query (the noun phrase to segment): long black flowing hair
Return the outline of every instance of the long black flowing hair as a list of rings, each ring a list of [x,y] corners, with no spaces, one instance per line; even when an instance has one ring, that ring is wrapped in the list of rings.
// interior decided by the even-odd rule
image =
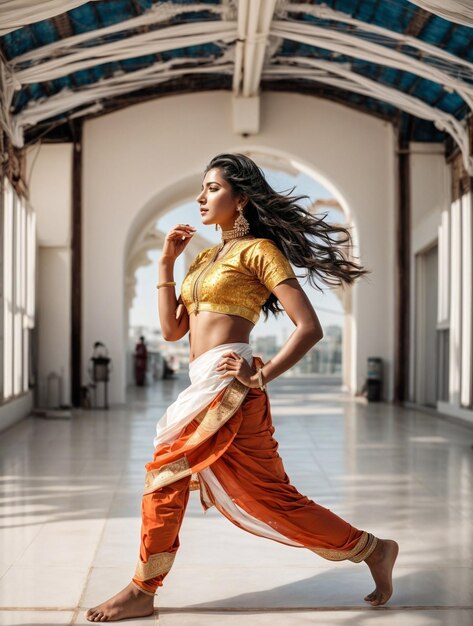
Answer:
[[[301,200],[308,199],[306,195],[290,195],[294,188],[286,195],[276,192],[267,182],[263,172],[251,158],[241,154],[222,153],[214,157],[205,169],[205,175],[210,169],[218,168],[222,176],[231,186],[234,196],[242,196],[248,199],[243,212],[250,225],[250,233],[256,237],[272,240],[294,266],[306,269],[308,283],[323,292],[319,282],[331,287],[349,285],[369,271],[355,261],[351,255],[352,238],[348,228],[326,222],[327,215],[315,216],[299,204]],[[262,308],[266,320],[270,311],[276,315],[282,311],[275,296],[272,293]]]

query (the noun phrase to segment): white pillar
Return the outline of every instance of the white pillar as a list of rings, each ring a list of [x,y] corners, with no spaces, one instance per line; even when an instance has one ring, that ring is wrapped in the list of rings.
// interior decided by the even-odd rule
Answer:
[[[460,407],[460,374],[461,352],[461,282],[462,276],[461,271],[462,267],[461,248],[461,200],[455,200],[451,207],[451,274],[450,297],[450,340],[449,369],[449,402],[456,407]]]
[[[472,194],[468,193],[462,197],[461,204],[461,215],[462,227],[461,232],[462,246],[461,244],[462,256],[461,291],[461,346],[462,350],[461,359],[461,395],[460,400],[463,407],[471,407],[472,401],[472,310],[472,265],[473,261],[472,250]]]
[[[354,339],[354,322],[352,306],[352,289],[341,290],[341,296],[344,313],[343,326],[342,357],[342,383],[344,388],[352,394],[356,394],[356,381],[354,369],[355,362],[353,357],[355,348]]]
[[[47,144],[31,148],[27,154],[27,173],[29,181],[30,202],[37,215],[38,255],[38,292],[37,296],[38,308],[38,380],[40,405],[46,401],[47,381],[48,375],[54,372],[62,378],[62,395],[57,397],[55,388],[54,404],[71,404],[70,346],[71,342],[71,210],[72,188],[72,144]]]

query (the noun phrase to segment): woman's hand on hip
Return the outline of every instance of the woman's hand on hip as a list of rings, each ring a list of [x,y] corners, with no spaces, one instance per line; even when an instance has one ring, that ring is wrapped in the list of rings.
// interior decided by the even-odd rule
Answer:
[[[257,379],[255,382],[255,376],[256,372],[254,368],[248,364],[248,362],[236,352],[231,351],[223,354],[219,363],[216,368],[216,372],[221,372],[220,378],[234,377],[247,387],[254,388],[258,386]]]
[[[165,258],[174,260],[181,254],[188,244],[190,240],[197,230],[188,224],[179,224],[169,231],[165,238],[161,258]]]

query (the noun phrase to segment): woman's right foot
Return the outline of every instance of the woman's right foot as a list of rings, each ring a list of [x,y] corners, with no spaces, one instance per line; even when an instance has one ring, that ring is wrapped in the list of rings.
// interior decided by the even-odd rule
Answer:
[[[393,593],[392,576],[393,569],[399,550],[399,546],[395,541],[378,539],[378,543],[374,551],[365,561],[370,569],[372,575],[376,585],[375,590],[363,599],[373,606],[380,606],[385,604],[389,599]]]
[[[129,618],[151,616],[154,612],[154,597],[146,594],[142,592],[131,583],[112,598],[97,606],[86,611],[86,619],[91,622],[99,622],[116,621]]]

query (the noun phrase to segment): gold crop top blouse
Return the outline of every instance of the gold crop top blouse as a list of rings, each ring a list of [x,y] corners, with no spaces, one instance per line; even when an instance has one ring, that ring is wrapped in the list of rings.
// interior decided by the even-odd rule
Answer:
[[[184,279],[181,289],[181,299],[189,314],[200,311],[209,311],[240,316],[255,324],[258,320],[261,308],[268,298],[274,287],[284,280],[296,277],[288,260],[272,240],[257,238],[238,241],[221,257],[213,262],[218,246],[207,249],[200,253],[192,263]]]

